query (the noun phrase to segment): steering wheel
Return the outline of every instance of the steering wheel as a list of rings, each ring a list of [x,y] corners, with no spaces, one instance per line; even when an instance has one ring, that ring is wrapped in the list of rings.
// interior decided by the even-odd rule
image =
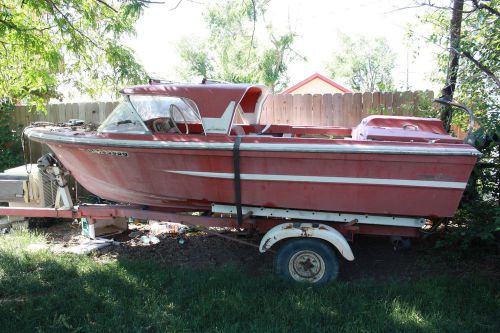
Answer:
[[[170,117],[174,126],[174,127],[179,134],[189,134],[189,129],[187,121],[184,115],[180,109],[179,108],[179,107],[174,104],[171,104],[169,108],[169,111]],[[183,119],[186,128],[186,132],[184,133],[180,130],[174,119],[174,110],[175,110],[180,114]]]
[[[172,129],[178,131],[174,125],[173,123],[175,123],[169,118],[157,118],[159,119],[155,119],[152,123],[152,127],[155,133],[170,133],[168,132]]]

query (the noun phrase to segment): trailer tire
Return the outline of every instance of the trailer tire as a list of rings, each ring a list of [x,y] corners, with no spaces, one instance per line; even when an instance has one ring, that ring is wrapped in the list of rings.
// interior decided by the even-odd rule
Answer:
[[[339,265],[335,252],[329,244],[322,240],[311,238],[293,238],[288,240],[281,246],[276,255],[275,260],[275,271],[281,277],[288,280],[304,283],[319,284],[324,284],[334,280],[338,277]]]

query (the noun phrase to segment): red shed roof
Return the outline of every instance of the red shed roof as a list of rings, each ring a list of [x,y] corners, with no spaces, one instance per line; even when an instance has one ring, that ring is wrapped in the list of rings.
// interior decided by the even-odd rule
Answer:
[[[352,93],[352,91],[344,87],[330,79],[318,73],[314,73],[314,74],[310,76],[296,84],[288,88],[280,94],[289,94],[308,83],[317,78],[323,81],[341,91],[345,93]]]

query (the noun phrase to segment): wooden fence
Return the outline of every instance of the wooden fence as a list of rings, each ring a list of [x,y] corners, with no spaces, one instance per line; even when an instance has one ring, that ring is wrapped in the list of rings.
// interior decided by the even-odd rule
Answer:
[[[413,115],[417,116],[419,112],[418,105],[418,100],[422,98],[433,98],[433,91],[409,92],[373,93],[360,93],[312,95],[275,95],[269,96],[264,105],[261,119],[261,123],[277,123],[282,124],[335,126],[354,127],[365,117],[372,114]]]
[[[425,97],[432,98],[434,94],[430,91],[422,92],[409,92],[336,94],[314,95],[270,95],[264,104],[260,123],[290,124],[298,125],[340,126],[349,127],[357,126],[360,120],[370,114],[379,113],[401,115],[418,115],[418,100]],[[30,112],[27,107],[17,107],[15,114],[17,124],[26,125],[34,121],[47,121],[55,123],[65,122],[71,119],[80,119],[97,124],[101,123],[109,114],[117,104],[117,102],[88,102],[82,103],[50,104],[47,108],[47,113]]]
[[[16,124],[25,126],[30,123],[36,121],[46,121],[54,123],[61,123],[66,122],[70,119],[81,119],[96,124],[101,124],[116,106],[119,102],[84,102],[80,103],[66,103],[48,104],[46,113],[42,113],[31,110],[25,106],[17,106],[15,112],[15,118]]]

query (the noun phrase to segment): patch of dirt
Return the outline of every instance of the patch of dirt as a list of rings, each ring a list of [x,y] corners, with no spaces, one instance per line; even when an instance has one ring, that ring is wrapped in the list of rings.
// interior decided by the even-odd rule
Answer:
[[[176,234],[158,234],[159,243],[146,245],[141,241],[140,236],[150,234],[149,226],[144,224],[139,225],[129,224],[130,230],[124,233],[107,237],[121,243],[101,249],[95,256],[101,260],[112,258],[147,259],[155,261],[160,265],[212,269],[232,265],[239,267],[250,275],[272,274],[274,253],[269,252],[261,254],[256,247],[260,241],[260,236],[238,235],[234,233],[224,234],[240,241],[254,244],[252,246],[203,232],[187,233],[185,244],[180,245]],[[454,259],[434,249],[432,240],[424,239],[413,240],[410,249],[396,249],[388,237],[356,236],[352,248],[355,258],[351,263],[341,258],[339,279],[345,281],[369,278],[377,280],[394,280],[421,278],[431,275],[446,273],[458,276],[471,272],[477,272],[500,279],[500,257],[499,253],[465,260]],[[82,239],[80,226],[69,223],[59,223],[44,230],[53,244],[64,247],[79,243]],[[137,235],[131,238],[130,233]]]
[[[259,274],[272,271],[273,255],[269,253],[260,254],[257,248],[226,239],[200,232],[193,234],[188,234],[184,244],[180,245],[176,236],[170,235],[158,235],[160,243],[153,245],[143,245],[140,241],[136,240],[127,241],[118,246],[105,248],[100,252],[104,255],[119,256],[129,258],[149,258],[167,266],[184,266],[198,268],[216,268],[228,265],[234,265],[241,268],[250,273]],[[258,238],[251,238],[232,236],[238,239],[258,245]]]

